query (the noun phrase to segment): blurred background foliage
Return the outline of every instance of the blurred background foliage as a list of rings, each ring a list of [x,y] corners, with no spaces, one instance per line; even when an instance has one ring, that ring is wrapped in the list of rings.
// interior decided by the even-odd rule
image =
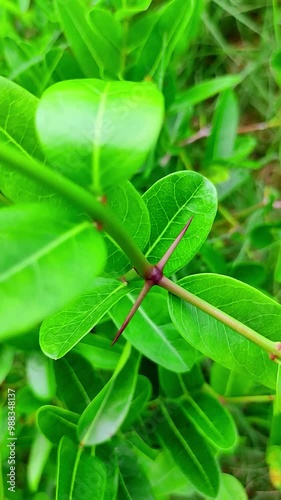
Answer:
[[[159,65],[155,68],[149,59],[149,49],[141,64],[140,48],[144,45],[155,19],[154,13],[166,3],[160,0],[135,2],[143,7],[143,12],[125,12],[118,8],[121,3],[116,0],[94,1],[80,1],[88,11],[97,6],[120,15],[96,21],[101,32],[106,27],[121,58],[119,70],[112,74],[111,59],[104,59],[104,76],[137,80],[154,79],[165,95],[166,105],[165,123],[159,142],[141,171],[132,182],[142,193],[155,181],[169,173],[186,169],[200,172],[215,183],[219,197],[218,214],[210,236],[195,259],[177,274],[177,278],[199,272],[214,272],[233,276],[260,289],[281,302],[281,172],[280,168],[281,106],[281,8],[279,0],[198,0],[188,29],[183,31],[174,44],[173,55],[164,72]],[[39,98],[48,86],[60,80],[89,77],[99,77],[93,66],[93,74],[89,74],[83,63],[83,49],[74,45],[71,28],[63,29],[60,7],[64,3],[48,0],[1,0],[0,5],[0,74],[17,83]],[[39,396],[45,400],[61,404],[54,387],[54,375],[50,360],[38,362],[40,354],[33,355],[26,360],[21,350],[16,353],[17,341],[12,345],[1,346],[0,363],[0,379],[10,386],[18,389],[18,431],[21,435],[21,461],[18,472],[20,483],[27,467],[31,489],[36,490],[39,475],[32,479],[29,450],[38,447],[46,458],[44,486],[34,499],[43,500],[52,496],[53,483],[48,481],[47,476],[54,477],[55,452],[46,440],[38,443],[42,438],[35,430],[35,413],[42,403]],[[234,457],[225,455],[222,459],[223,470],[238,477],[245,487],[249,498],[280,498],[280,493],[273,491],[266,463],[265,452],[272,414],[267,401],[244,407],[230,406],[241,435],[240,446]],[[233,397],[246,395],[249,388],[242,379],[205,360],[203,364],[204,375],[218,393]],[[37,362],[43,368],[46,386],[38,388],[31,374]],[[262,396],[263,389],[252,386],[250,391]],[[279,420],[275,420],[271,433],[277,432]],[[165,60],[167,47],[164,42],[161,60]],[[157,36],[148,47],[158,47]],[[30,337],[21,338],[20,350]],[[107,322],[98,327],[103,333],[107,327]],[[228,387],[221,387],[223,378],[228,381]],[[32,349],[36,349],[36,341],[31,343]],[[134,58],[139,61],[134,67]]]

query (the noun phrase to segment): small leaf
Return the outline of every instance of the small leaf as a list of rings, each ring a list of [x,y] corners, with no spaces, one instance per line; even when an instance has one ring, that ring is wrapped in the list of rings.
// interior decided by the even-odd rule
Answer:
[[[129,410],[135,389],[140,358],[133,354],[124,365],[124,360],[120,359],[119,363],[112,377],[90,404],[83,413],[79,422],[79,440],[86,446],[90,446],[104,442],[111,438],[122,424]],[[128,356],[125,350],[123,358]]]
[[[255,344],[222,323],[188,303],[173,296],[169,296],[169,307],[172,321],[186,340],[207,356],[229,369],[236,371],[249,377],[268,387],[275,389],[277,370],[277,364],[270,360],[268,354]],[[281,306],[273,300],[259,291],[230,277],[211,274],[202,274],[187,277],[177,282],[184,288],[223,311],[237,320],[273,341],[280,341],[281,321]]]
[[[217,205],[215,188],[206,178],[195,172],[176,172],[165,177],[156,182],[143,196],[150,215],[151,227],[151,232],[149,244],[146,255],[152,264],[156,264],[160,259],[191,217],[193,216],[192,222],[180,244],[169,260],[165,268],[165,275],[171,275],[189,262],[195,255],[205,240],[211,228],[216,213]]]
[[[56,499],[59,500],[66,498],[74,500],[102,500],[105,498],[106,484],[106,468],[102,461],[87,450],[82,448],[66,436],[63,436],[60,443],[58,453],[58,473],[57,482]]]
[[[108,78],[115,78],[118,74],[120,63],[120,51],[109,41],[103,30],[99,30],[100,24],[92,13],[88,21],[88,10],[85,5],[81,0],[69,0],[66,2],[62,0],[55,0],[58,16],[64,33],[85,76],[89,78],[95,77]],[[111,18],[110,13],[105,12],[103,15],[103,28],[106,29],[105,23],[108,24],[108,18]],[[110,24],[111,28],[114,22],[114,18]],[[108,62],[111,61],[111,66]]]
[[[207,145],[206,149],[205,158],[206,163],[209,164],[219,159],[230,158],[234,153],[234,146],[237,132],[238,122],[238,107],[235,95],[231,89],[222,93],[218,101],[213,120],[211,133],[207,141]]]
[[[212,444],[221,449],[227,449],[231,448],[235,445],[237,438],[236,428],[230,413],[214,398],[207,394],[198,392],[193,394],[186,401],[182,401],[182,409],[186,416],[194,425],[201,434],[209,440]]]
[[[27,376],[27,380],[32,391],[37,398],[43,400],[49,400],[55,396],[56,390],[56,386],[54,373],[53,362],[49,359],[44,356],[40,352],[36,352],[29,355],[27,359],[27,364],[26,368]]]
[[[38,134],[44,151],[51,166],[81,185],[91,187],[98,192],[108,187],[130,178],[139,170],[157,139],[161,128],[163,116],[163,97],[154,85],[148,82],[107,82],[90,78],[89,80],[70,80],[58,83],[49,88],[43,95],[39,104],[36,121]]]
[[[179,93],[171,107],[171,112],[178,112],[184,110],[188,106],[193,106],[212,97],[216,94],[221,92],[227,89],[235,86],[241,82],[241,76],[237,75],[224,75],[226,76],[217,77],[213,79],[204,81],[198,84],[193,86],[189,89],[181,93]]]
[[[89,288],[93,280],[103,269],[106,257],[104,242],[101,235],[95,230],[90,222],[83,222],[75,225],[64,219],[61,213],[52,209],[42,206],[39,212],[37,204],[4,208],[0,212],[0,240],[1,246],[0,269],[0,310],[1,318],[0,333],[1,337],[14,335],[25,331],[66,305],[71,300]]]
[[[38,488],[42,475],[44,469],[52,448],[52,444],[41,434],[38,433],[35,437],[30,450],[27,467],[27,478],[28,486],[31,492],[37,492]]]
[[[4,381],[10,370],[12,366],[14,358],[14,352],[15,354],[14,348],[10,346],[5,344],[1,344],[0,347],[0,385]]]
[[[100,320],[129,290],[124,284],[116,280],[102,278],[98,278],[93,282],[94,288],[85,294],[80,296],[68,305],[67,307],[43,322],[40,332],[40,344],[42,349],[45,354],[53,358],[57,359],[62,357],[78,343]]]
[[[131,17],[139,13],[147,10],[152,2],[152,0],[113,0],[113,4],[116,9],[118,9],[115,14],[116,18],[121,20],[124,19]]]
[[[169,412],[166,408],[162,407],[163,416],[166,420],[157,425],[156,433],[161,444],[167,449],[177,465],[186,476],[195,488],[197,488],[201,493],[215,497],[219,488],[219,477],[217,464],[206,443],[194,426],[177,407],[174,406]]]
[[[228,474],[221,474],[221,478],[219,491],[217,497],[216,495],[216,500],[232,500],[235,498],[238,500],[247,500],[248,497],[242,485],[235,476]],[[208,500],[213,497],[206,497],[206,500]]]
[[[79,419],[79,415],[70,411],[58,407],[47,405],[40,408],[37,414],[37,423],[41,431],[53,444],[58,445],[60,440],[62,436],[67,436],[76,442],[78,441],[77,436],[77,426]]]

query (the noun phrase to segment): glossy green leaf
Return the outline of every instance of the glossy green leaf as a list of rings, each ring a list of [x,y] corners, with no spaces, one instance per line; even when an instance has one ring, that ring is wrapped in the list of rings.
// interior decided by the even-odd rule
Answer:
[[[155,500],[151,486],[135,454],[126,444],[122,442],[119,445],[116,450],[118,458],[119,472],[119,481],[118,498],[129,500],[143,500],[144,498],[147,500]]]
[[[174,50],[183,33],[188,40],[188,34],[189,24],[193,13],[195,2],[192,0],[187,4],[182,2],[182,0],[173,0],[164,4],[154,15],[154,25],[145,42],[142,46],[135,61],[135,65],[130,74],[134,79],[140,80],[148,75],[158,81],[161,85],[167,68]]]
[[[50,454],[52,448],[52,444],[43,435],[38,433],[35,438],[32,444],[28,460],[27,469],[27,480],[30,492],[37,492],[38,488],[42,475]]]
[[[219,479],[218,468],[214,458],[205,441],[191,422],[187,419],[180,409],[174,405],[169,411],[163,407],[163,416],[166,419],[157,425],[156,433],[160,442],[169,452],[178,466],[186,476],[193,486],[197,488],[203,494],[215,497],[219,488]]]
[[[152,394],[152,385],[149,379],[143,375],[138,375],[137,380],[135,391],[130,407],[129,411],[124,422],[123,422],[121,430],[124,431],[130,428],[133,422],[138,419],[145,404],[150,398]]]
[[[235,95],[232,90],[227,90],[219,97],[213,120],[211,133],[207,141],[207,145],[206,149],[205,158],[206,163],[209,164],[218,159],[229,158],[234,154],[234,147],[237,131],[239,117],[238,114],[238,107]]]
[[[226,76],[217,77],[213,79],[201,82],[193,86],[187,90],[181,93],[179,93],[171,107],[171,112],[177,112],[182,111],[185,107],[189,106],[193,106],[212,97],[217,94],[227,89],[235,86],[241,82],[241,77],[238,75],[224,75]]]
[[[158,293],[150,292],[148,296],[138,310],[122,335],[140,352],[153,361],[168,369],[177,372],[183,372],[189,370],[197,359],[197,353],[195,349],[189,347],[183,340],[181,336],[171,324],[167,324],[167,318],[161,318],[161,316],[166,309],[166,298]],[[134,302],[135,298],[133,294],[129,293],[110,311],[110,315],[118,328],[120,327],[126,317]]]
[[[94,396],[100,391],[103,385],[101,380],[97,373],[93,369],[90,363],[77,353],[70,353],[62,359],[56,361],[54,365],[57,387],[57,393],[60,400],[64,402],[66,408],[76,413],[82,413],[86,407],[91,401]]]
[[[74,500],[104,500],[106,489],[106,466],[100,459],[93,455],[86,449],[79,446],[66,436],[62,436],[58,451],[58,469],[57,482],[56,499],[59,500],[66,498]]]
[[[106,480],[106,489],[104,495],[104,500],[117,500],[118,480],[118,470],[117,457],[114,448],[115,443],[109,442],[110,443],[105,443],[96,447],[95,452],[95,456],[101,460],[106,466],[106,471],[107,475]]]
[[[270,360],[268,354],[256,345],[233,330],[225,326],[217,320],[186,302],[182,301],[174,296],[169,296],[169,307],[172,321],[186,340],[207,356],[224,366],[251,378],[268,387],[275,388],[277,369],[277,365]],[[270,298],[259,291],[230,277],[211,274],[202,274],[188,277],[183,279],[178,282],[181,286],[196,295],[273,341],[280,341],[281,319],[281,306]]]
[[[80,342],[74,347],[73,351],[78,353],[91,363],[92,366],[105,370],[114,370],[119,360],[123,347],[119,342],[111,346],[112,340],[111,338],[107,338],[97,334],[93,335],[89,334]]]
[[[55,359],[61,358],[79,342],[100,320],[113,306],[117,302],[128,293],[128,287],[122,283],[114,279],[98,278],[91,284],[95,287],[90,291],[80,296],[68,305],[67,307],[43,322],[40,332],[40,344],[42,349],[45,354]]]
[[[157,263],[183,228],[191,216],[194,217],[186,234],[165,267],[165,275],[171,275],[188,263],[195,255],[205,240],[211,228],[217,210],[216,192],[214,186],[205,178],[198,173],[189,171],[190,172],[177,172],[166,176],[155,183],[143,196],[149,211],[151,224],[151,232],[149,244],[146,254],[149,260],[153,264]]]
[[[89,80],[76,80],[61,82],[54,85],[45,92],[39,104],[36,121],[38,134],[44,151],[49,162],[52,166],[71,179],[84,186],[90,186],[98,192],[103,188],[114,185],[130,177],[139,170],[150,150],[154,145],[157,139],[161,128],[163,116],[163,97],[154,85],[148,82],[107,82],[90,78]]]
[[[86,409],[82,415],[79,422],[79,440],[86,446],[102,443],[110,439],[122,424],[129,410],[135,389],[137,378],[138,368],[140,360],[139,356],[132,354],[126,363],[121,359],[112,377]],[[128,355],[124,352],[123,358]]]
[[[100,20],[100,16],[96,19],[93,15],[88,19],[88,9],[86,9],[85,3],[80,0],[70,0],[66,1],[60,0],[56,0],[55,4],[57,8],[59,18],[63,31],[84,74],[87,78],[100,77],[115,78],[118,74],[120,63],[120,52],[117,48],[111,41],[106,33],[106,27],[112,27],[114,20],[111,19],[110,13],[101,11],[98,8],[98,13],[103,16],[103,29],[98,29],[101,27]]]
[[[28,356],[27,361],[26,369],[27,379],[29,385],[34,394],[38,399],[45,400],[49,400],[55,396],[56,391],[56,387],[53,364],[51,360],[47,358],[39,352],[34,352]]]
[[[235,445],[237,438],[237,434],[235,425],[230,413],[225,409],[221,403],[210,395],[198,392],[193,394],[181,403],[183,411],[188,419],[192,422],[199,432],[215,446],[223,450],[231,448]]]
[[[25,205],[8,207],[0,211],[0,240],[1,246],[0,269],[0,306],[1,320],[0,333],[2,337],[23,332],[57,311],[63,307],[71,300],[90,287],[93,279],[103,270],[106,256],[104,242],[101,235],[95,230],[90,222],[83,222],[75,225],[63,219],[61,213],[42,206],[39,211],[37,205]]]
[[[40,408],[37,414],[37,423],[41,431],[46,437],[50,441],[57,446],[62,436],[67,436],[74,441],[77,442],[77,426],[79,419],[79,415],[70,411],[55,406],[47,405]]]
[[[141,196],[129,181],[126,181],[109,189],[106,193],[108,206],[111,208],[115,215],[126,228],[126,230],[134,240],[137,246],[143,251],[149,239],[150,231],[150,222],[148,210]],[[131,267],[129,260],[124,253],[113,240],[108,237],[105,240],[107,248],[107,262],[104,274],[109,277],[120,276],[126,273]]]

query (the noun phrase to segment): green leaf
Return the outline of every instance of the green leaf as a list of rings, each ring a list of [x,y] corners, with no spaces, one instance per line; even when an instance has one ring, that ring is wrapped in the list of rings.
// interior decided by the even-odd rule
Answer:
[[[162,409],[164,420],[156,427],[156,433],[162,446],[168,450],[175,462],[195,488],[196,488],[203,494],[215,497],[219,488],[219,476],[217,464],[206,443],[192,423],[186,419],[182,411],[175,406],[168,411],[164,406]]]
[[[113,279],[98,278],[91,284],[95,287],[90,291],[80,296],[63,309],[53,316],[43,322],[40,332],[40,342],[41,348],[46,355],[55,359],[61,358],[77,344],[100,320],[122,297],[128,293],[128,287],[119,281]]]
[[[66,305],[71,300],[89,288],[95,276],[102,272],[105,262],[105,246],[101,235],[95,230],[90,222],[84,222],[74,225],[63,218],[61,213],[42,206],[39,211],[37,205],[27,205],[4,208],[0,212],[0,233],[1,252],[0,263],[0,308],[1,320],[0,333],[1,337],[17,334],[25,331]]]
[[[79,415],[70,411],[58,407],[47,405],[40,408],[37,414],[37,423],[41,431],[53,444],[58,445],[60,440],[62,436],[67,436],[76,442],[78,441],[77,436],[77,426],[79,419]]]
[[[183,92],[178,94],[173,104],[170,109],[171,112],[178,112],[184,110],[188,106],[193,106],[212,97],[217,94],[227,89],[235,86],[241,82],[241,75],[224,75],[226,76],[217,77],[213,79],[204,81],[197,84],[193,86],[187,90]]]
[[[40,481],[51,451],[52,445],[43,435],[38,433],[33,442],[30,451],[27,467],[27,478],[28,486],[31,492],[37,492]]]
[[[121,222],[126,228],[126,230],[134,240],[137,246],[143,251],[149,239],[150,229],[150,223],[148,210],[141,196],[129,181],[126,181],[121,184],[112,187],[106,192],[107,202],[109,206]],[[107,262],[105,270],[105,275],[109,277],[120,276],[126,273],[131,267],[128,258],[113,240],[108,237],[105,240],[107,248]]]
[[[149,379],[142,375],[138,375],[137,382],[134,395],[131,403],[130,408],[125,420],[122,425],[121,429],[123,432],[130,428],[133,422],[138,419],[145,404],[151,397],[152,391],[152,385]]]
[[[90,186],[99,193],[104,188],[114,185],[130,177],[139,170],[149,152],[156,142],[162,124],[163,112],[163,97],[152,83],[146,82],[107,82],[100,80],[90,79],[66,81],[58,83],[49,88],[43,95],[39,104],[37,115],[37,129],[42,146],[50,164],[62,173],[76,182],[84,186]]]
[[[234,153],[234,148],[237,131],[239,116],[238,106],[235,95],[230,89],[221,94],[219,98],[213,119],[211,133],[207,141],[207,145],[205,155],[205,160],[206,164],[210,164],[216,160],[226,158],[230,158]]]
[[[255,344],[207,314],[199,310],[190,304],[171,295],[169,299],[169,307],[172,320],[182,336],[204,354],[225,367],[252,378],[258,382],[270,388],[275,388],[277,369],[277,365],[270,360],[268,354]],[[237,320],[273,341],[280,341],[281,319],[281,306],[270,298],[259,291],[230,277],[211,274],[200,274],[181,279],[178,284],[192,293],[220,309]]]
[[[103,383],[89,362],[77,353],[69,353],[68,355],[54,363],[55,373],[57,385],[57,394],[61,401],[65,403],[66,408],[76,413],[82,413],[86,407],[91,401],[94,396],[101,390]]]
[[[129,410],[135,389],[140,358],[135,355],[131,355],[126,364],[121,358],[112,377],[100,392],[93,400],[81,416],[79,423],[79,440],[85,447],[104,442],[111,438],[122,424]],[[128,356],[125,350],[123,354],[123,360]]]
[[[35,124],[35,115],[39,100],[24,89],[12,82],[0,76],[0,138],[4,143],[12,145],[16,149],[26,154],[41,160],[44,159],[36,133]],[[73,216],[77,214],[77,209],[52,190],[44,185],[40,185],[24,175],[1,164],[0,173],[0,189],[8,199],[16,203],[40,201],[41,205],[45,204],[55,206],[65,210],[67,214]]]
[[[49,400],[55,396],[56,391],[56,387],[53,364],[51,360],[47,358],[39,352],[34,352],[28,356],[26,368],[27,380],[32,391],[37,398],[43,400]]]
[[[197,353],[195,349],[189,347],[183,340],[175,328],[171,324],[167,324],[168,318],[160,318],[166,310],[166,297],[156,292],[150,292],[149,297],[138,309],[133,318],[122,335],[140,352],[153,361],[168,369],[177,372],[183,372],[189,370],[197,359]],[[134,302],[135,298],[133,294],[129,293],[110,311],[110,315],[118,328],[120,327],[126,317]]]
[[[4,381],[10,370],[12,366],[14,358],[14,352],[15,352],[14,348],[10,346],[5,344],[1,344],[0,347],[0,385]]]
[[[190,487],[190,493],[194,493],[193,489],[186,476],[176,464],[171,455],[165,449],[160,452],[155,460],[151,461],[146,471],[148,478],[150,481],[156,498],[162,498],[166,499],[168,494],[176,493],[179,488]]]
[[[56,0],[55,3],[62,29],[85,76],[89,78],[97,77],[106,78],[115,78],[118,74],[120,63],[120,53],[116,46],[110,40],[110,35],[106,34],[106,28],[112,28],[115,19],[108,12],[97,9],[97,16],[92,15],[88,19],[88,11],[85,6],[85,3],[80,0],[69,0],[66,2],[62,0]],[[101,20],[104,23],[101,30]]]
[[[154,26],[138,54],[135,62],[135,66],[129,74],[135,80],[140,80],[148,75],[156,80],[162,86],[164,76],[175,48],[183,33],[188,41],[189,36],[190,22],[193,13],[195,2],[192,0],[187,4],[181,0],[172,0],[161,7],[154,15]]]
[[[119,468],[119,483],[118,498],[126,500],[154,500],[155,498],[153,494],[151,486],[134,452],[122,441],[117,448],[117,452]]]
[[[193,394],[181,403],[183,411],[188,419],[192,422],[199,432],[218,448],[225,450],[231,448],[235,445],[237,438],[236,428],[233,420],[229,412],[214,398],[210,395],[198,392]]]
[[[90,362],[92,366],[105,370],[114,370],[119,360],[123,348],[120,343],[116,343],[112,346],[112,339],[101,336],[97,334],[93,335],[89,334],[80,342],[75,346],[73,351],[81,354],[84,358]]]
[[[192,391],[200,389],[204,383],[204,379],[200,367],[196,364],[186,373],[174,373],[160,366],[158,368],[159,376],[159,380],[160,386],[165,395],[173,399],[177,398]]]
[[[273,74],[274,77],[280,88],[281,86],[281,51],[279,48],[277,51],[272,54],[270,61],[271,67]]]
[[[115,15],[117,19],[118,19],[122,20],[147,10],[152,2],[152,0],[114,0],[112,1],[114,8],[118,9]]]
[[[216,497],[216,500],[232,500],[235,498],[238,500],[247,500],[248,497],[242,485],[235,476],[228,474],[221,474],[220,486],[218,494]],[[205,499],[209,500],[210,496]]]
[[[62,436],[58,451],[58,471],[57,482],[56,499],[68,498],[74,500],[104,500],[106,491],[106,467],[100,459],[93,455],[86,449],[79,446],[66,436]]]
[[[217,210],[216,192],[214,186],[205,178],[197,172],[177,172],[166,176],[155,183],[143,196],[143,198],[148,208],[151,224],[151,232],[149,244],[146,254],[152,264],[156,264],[167,250],[192,215],[194,218],[186,234],[178,247],[172,255],[165,267],[165,275],[171,275],[189,262],[195,255],[205,240],[211,228]]]

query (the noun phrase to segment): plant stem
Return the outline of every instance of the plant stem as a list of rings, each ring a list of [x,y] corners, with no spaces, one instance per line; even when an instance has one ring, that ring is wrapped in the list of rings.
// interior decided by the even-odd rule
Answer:
[[[253,342],[261,348],[268,352],[273,360],[276,358],[281,358],[281,343],[271,341],[260,334],[219,309],[188,291],[182,288],[182,287],[168,279],[168,278],[164,276],[160,282],[159,285],[173,294],[196,307],[213,317],[249,340]]]
[[[130,260],[133,266],[142,277],[149,271],[152,267],[138,247],[109,207],[103,204],[94,197],[90,192],[76,184],[69,179],[52,170],[37,160],[22,154],[8,146],[1,143],[0,152],[0,162],[2,162],[7,166],[24,174],[38,182],[48,186],[69,200],[71,203],[76,205],[89,214],[93,219],[101,224],[103,229],[114,239],[126,254]]]

